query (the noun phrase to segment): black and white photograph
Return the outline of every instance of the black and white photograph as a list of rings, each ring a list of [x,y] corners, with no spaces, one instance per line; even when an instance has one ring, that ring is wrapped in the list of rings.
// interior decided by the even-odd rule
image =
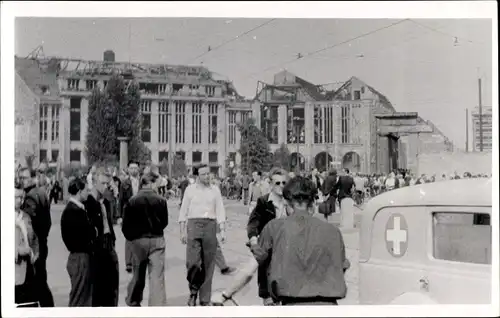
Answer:
[[[2,314],[8,316],[215,316],[268,315],[290,316],[401,315],[499,315],[498,230],[498,61],[497,6],[495,2],[296,2],[144,2],[87,2],[47,3],[2,2],[2,210]],[[451,311],[438,305],[473,306]]]

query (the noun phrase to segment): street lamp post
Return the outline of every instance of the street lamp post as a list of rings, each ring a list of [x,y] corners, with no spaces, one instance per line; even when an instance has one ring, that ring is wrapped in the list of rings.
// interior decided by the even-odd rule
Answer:
[[[168,144],[169,142],[168,159],[168,174],[169,178],[172,178],[172,173],[173,159],[173,142],[174,142],[173,138],[174,132],[174,128],[172,125],[172,114],[171,112],[167,112],[167,118],[169,129],[169,137]]]
[[[301,118],[299,117],[293,117],[293,123],[295,127],[296,143],[296,153],[295,157],[296,165],[295,169],[297,173],[300,171],[299,152],[300,151],[299,146],[300,133],[299,132],[299,126],[296,124],[295,123]]]

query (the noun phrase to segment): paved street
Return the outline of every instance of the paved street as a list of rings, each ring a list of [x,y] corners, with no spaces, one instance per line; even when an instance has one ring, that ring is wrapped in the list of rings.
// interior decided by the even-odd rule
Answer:
[[[167,242],[166,257],[167,272],[166,277],[167,298],[169,306],[184,306],[187,300],[188,292],[185,270],[185,246],[180,243],[178,226],[176,222],[178,215],[178,201],[173,201],[169,206],[169,219],[170,223],[165,232]],[[61,239],[59,223],[63,206],[57,205],[52,207],[52,218],[53,224],[49,238],[49,254],[47,265],[49,284],[54,295],[56,306],[67,306],[70,287],[69,278],[66,269],[66,262],[68,253]],[[223,246],[223,251],[229,265],[237,267],[252,257],[250,252],[245,245],[246,237],[247,208],[240,203],[233,201],[227,201],[226,206],[228,217],[227,242]],[[358,252],[358,230],[343,233],[347,251],[347,255],[352,265],[351,269],[347,272],[348,292],[346,299],[342,300],[340,304],[357,304],[358,298],[357,282],[358,278],[357,272]],[[115,227],[117,235],[116,249],[119,259],[120,279],[119,306],[125,306],[126,289],[131,275],[125,272],[124,259],[124,239],[119,227]],[[257,295],[256,277],[234,298],[242,305],[261,305],[260,300]],[[216,267],[213,285],[214,290],[222,289],[230,284],[232,276],[222,276]],[[143,305],[147,307],[148,287],[146,283]],[[339,217],[337,213],[330,218],[330,222],[338,222]]]

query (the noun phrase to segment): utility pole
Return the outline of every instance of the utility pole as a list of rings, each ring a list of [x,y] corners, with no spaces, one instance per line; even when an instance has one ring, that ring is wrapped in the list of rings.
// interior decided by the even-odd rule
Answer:
[[[170,178],[174,177],[172,176],[172,172],[173,160],[174,160],[173,155],[173,147],[174,139],[173,141],[174,132],[174,128],[172,124],[172,114],[171,112],[167,112],[168,129],[169,133],[169,137],[168,144],[169,142],[168,155],[168,177]]]
[[[482,110],[481,82],[481,78],[478,78],[478,84],[479,102],[479,124],[480,142],[480,152],[484,151],[483,150],[483,130],[482,123],[483,125]]]
[[[468,109],[466,109],[466,142],[465,146],[466,152],[469,152],[469,120]]]

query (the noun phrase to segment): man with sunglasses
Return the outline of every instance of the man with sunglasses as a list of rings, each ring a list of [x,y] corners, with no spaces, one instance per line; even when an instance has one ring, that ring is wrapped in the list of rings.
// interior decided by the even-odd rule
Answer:
[[[281,169],[273,169],[270,173],[271,185],[271,189],[270,193],[260,197],[257,201],[256,205],[250,215],[247,227],[247,233],[250,241],[250,245],[254,245],[258,244],[258,237],[267,223],[276,218],[286,217],[286,204],[283,195],[283,189],[287,181],[287,173]],[[258,266],[258,277],[259,297],[263,299],[263,304],[266,306],[275,304],[268,289],[267,274],[270,260]]]

